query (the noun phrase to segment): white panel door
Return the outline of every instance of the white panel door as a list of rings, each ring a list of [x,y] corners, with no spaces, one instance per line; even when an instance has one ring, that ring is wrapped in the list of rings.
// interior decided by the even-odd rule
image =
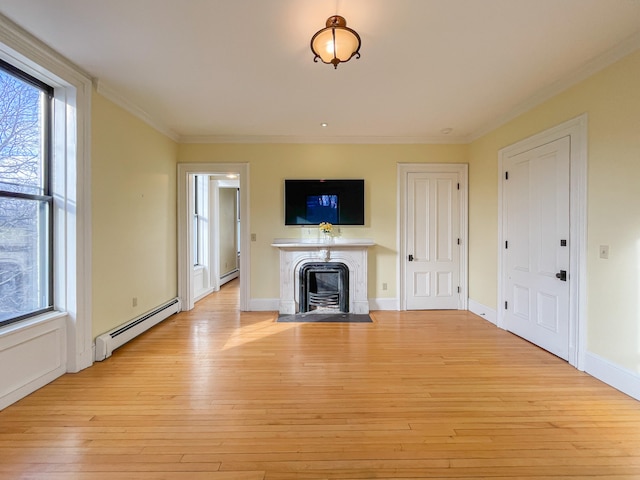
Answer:
[[[406,301],[406,308],[410,310],[429,309],[460,309],[460,296],[459,289],[460,267],[459,182],[458,173],[408,173],[407,196],[407,224],[405,269]]]
[[[569,270],[569,224],[570,138],[566,137],[509,158],[505,163],[503,177],[506,203],[504,256],[506,268],[506,277],[504,281],[505,315],[506,329],[566,360],[569,352],[569,283],[566,277]]]

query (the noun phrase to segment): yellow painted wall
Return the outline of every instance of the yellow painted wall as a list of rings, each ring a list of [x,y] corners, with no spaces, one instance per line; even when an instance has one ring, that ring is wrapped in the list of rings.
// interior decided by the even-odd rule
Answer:
[[[92,99],[92,311],[94,337],[143,313],[177,296],[176,175],[177,144],[94,91]],[[137,307],[132,306],[132,297],[137,297]]]
[[[307,235],[303,228],[284,226],[283,187],[285,178],[365,178],[365,226],[341,227],[341,236],[371,238],[377,243],[369,252],[369,298],[394,298],[398,296],[396,284],[397,248],[396,242],[397,220],[397,163],[419,162],[442,163],[467,163],[468,145],[314,145],[292,144],[281,145],[267,144],[184,144],[179,146],[179,163],[211,162],[250,163],[250,190],[251,232],[256,234],[257,240],[251,244],[251,296],[255,299],[270,299],[279,297],[279,253],[271,244],[273,238],[296,238]],[[388,290],[382,291],[382,283],[388,283]]]
[[[498,151],[502,148],[586,112],[588,116],[588,231],[587,285],[588,351],[635,372],[640,372],[640,188],[638,184],[640,177],[640,50],[474,142],[470,145],[470,298],[495,308],[497,268],[497,169]],[[599,259],[599,245],[610,245],[610,259]]]

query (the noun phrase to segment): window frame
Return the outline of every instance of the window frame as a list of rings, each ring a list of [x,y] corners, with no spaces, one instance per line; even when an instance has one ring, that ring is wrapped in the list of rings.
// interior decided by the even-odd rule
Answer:
[[[206,251],[208,243],[206,225],[208,217],[208,211],[206,203],[208,200],[208,176],[195,174],[193,177],[193,196],[194,200],[193,221],[193,237],[194,243],[193,247],[194,251],[193,268],[204,267],[207,263],[207,258]]]
[[[0,328],[0,343],[4,345],[7,362],[21,369],[34,366],[27,351],[43,339],[43,335],[55,335],[57,353],[47,358],[46,367],[40,372],[31,371],[21,378],[37,379],[17,384],[7,396],[0,398],[0,409],[51,381],[66,372],[77,372],[92,365],[94,358],[93,345],[92,300],[92,211],[91,185],[92,145],[91,141],[92,107],[93,95],[101,90],[99,81],[48,47],[0,13],[0,58],[54,87],[53,118],[53,148],[51,188],[54,199],[54,311],[46,313]],[[50,365],[60,365],[52,370]]]
[[[12,64],[0,59],[0,70],[37,89],[43,94],[45,99],[42,103],[42,120],[41,177],[40,194],[7,191],[0,189],[0,198],[10,198],[33,201],[41,205],[45,204],[47,208],[46,230],[45,235],[46,265],[40,268],[38,276],[46,278],[47,306],[0,321],[0,328],[54,310],[54,280],[55,276],[54,267],[54,199],[51,186],[52,177],[53,139],[53,114],[54,88],[46,83],[30,75]],[[45,276],[42,275],[42,269],[46,269]]]

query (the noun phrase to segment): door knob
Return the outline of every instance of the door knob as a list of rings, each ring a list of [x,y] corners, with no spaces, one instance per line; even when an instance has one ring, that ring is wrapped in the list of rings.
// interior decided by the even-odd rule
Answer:
[[[560,272],[558,273],[556,273],[556,278],[561,279],[559,280],[567,282],[567,272],[564,270],[560,270]]]

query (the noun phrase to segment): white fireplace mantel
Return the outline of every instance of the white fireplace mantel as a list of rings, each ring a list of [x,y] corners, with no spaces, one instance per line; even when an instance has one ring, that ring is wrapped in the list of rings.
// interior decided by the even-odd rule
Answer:
[[[367,277],[368,248],[376,244],[370,239],[350,239],[336,238],[326,242],[315,239],[286,239],[280,238],[274,240],[271,245],[280,249],[280,297],[279,310],[280,314],[294,314],[299,312],[299,272],[302,265],[313,262],[340,262],[346,264],[349,270],[349,313],[364,314],[369,312]]]

